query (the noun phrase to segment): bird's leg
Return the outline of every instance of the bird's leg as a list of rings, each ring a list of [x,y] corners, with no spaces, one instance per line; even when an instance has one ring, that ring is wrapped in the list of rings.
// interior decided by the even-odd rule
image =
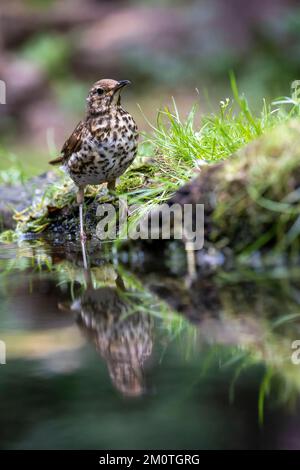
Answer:
[[[186,287],[190,288],[192,284],[195,280],[197,277],[197,268],[196,253],[195,248],[193,242],[189,242],[185,241],[185,246],[187,265],[187,275],[185,281]]]
[[[107,197],[107,201],[114,203],[114,202],[116,198],[116,192],[115,194],[116,186],[116,179],[113,179],[107,183],[107,189],[109,194]]]
[[[87,258],[85,238],[85,234],[81,235],[81,242],[82,254],[84,270],[87,271],[88,269],[88,262]]]
[[[80,228],[80,237],[82,242],[84,242],[86,239],[86,235],[84,229],[83,209],[84,195],[84,187],[79,187],[79,189],[77,195],[77,203],[79,204],[79,208]]]
[[[107,185],[107,187],[110,193],[112,191],[113,193],[116,189],[116,179],[109,181]]]

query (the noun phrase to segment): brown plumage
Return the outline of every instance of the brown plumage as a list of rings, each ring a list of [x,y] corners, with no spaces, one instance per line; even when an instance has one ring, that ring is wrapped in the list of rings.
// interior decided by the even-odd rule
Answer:
[[[84,197],[84,190],[87,184],[95,185],[107,182],[109,189],[114,189],[117,178],[122,175],[135,158],[137,150],[137,127],[131,115],[121,107],[120,94],[122,88],[130,83],[126,80],[120,81],[105,79],[95,83],[88,94],[87,101],[87,111],[85,119],[80,122],[64,145],[61,151],[61,156],[49,162],[54,165],[61,164],[78,187],[77,200],[80,206],[80,235],[84,238],[82,206]]]
[[[87,289],[80,298],[74,302],[72,309],[77,312],[77,324],[85,335],[91,342],[107,364],[109,374],[114,385],[123,395],[134,397],[139,396],[145,392],[144,375],[143,371],[145,363],[152,353],[152,342],[153,326],[152,317],[144,312],[132,311],[132,306],[126,297],[123,279],[118,275],[115,281],[115,286],[94,288],[90,271],[86,270]]]

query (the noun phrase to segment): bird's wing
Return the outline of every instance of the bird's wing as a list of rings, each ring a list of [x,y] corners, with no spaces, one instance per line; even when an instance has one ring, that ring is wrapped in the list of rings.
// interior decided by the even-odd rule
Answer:
[[[61,152],[62,156],[48,162],[53,165],[65,163],[70,157],[74,153],[80,150],[86,129],[84,121],[80,121],[77,125],[73,132],[63,145]]]
[[[63,146],[61,151],[62,155],[63,153],[64,159],[68,159],[73,153],[77,152],[80,148],[82,143],[85,126],[85,125],[84,121],[80,121],[71,135],[66,141]]]

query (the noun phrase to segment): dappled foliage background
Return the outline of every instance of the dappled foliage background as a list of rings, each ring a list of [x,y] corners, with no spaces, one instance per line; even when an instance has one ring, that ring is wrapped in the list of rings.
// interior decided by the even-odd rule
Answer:
[[[76,325],[76,317],[67,304],[80,299],[81,254],[71,245],[70,263],[65,262],[69,250],[51,252],[20,240],[18,250],[4,245],[1,260],[0,317],[8,342],[8,365],[0,369],[1,448],[199,448],[299,448],[298,370],[289,361],[285,369],[280,359],[289,360],[290,337],[299,332],[299,326],[289,322],[298,317],[299,294],[297,281],[289,285],[289,274],[282,269],[283,258],[276,254],[277,268],[271,274],[272,293],[268,293],[260,269],[260,258],[255,256],[251,266],[258,268],[257,289],[244,280],[231,298],[226,285],[222,297],[201,278],[201,288],[189,289],[181,301],[183,316],[174,320],[175,329],[157,322],[152,361],[146,371],[147,394],[133,402],[121,397],[111,384],[105,362],[92,345],[84,342]],[[94,81],[106,77],[131,80],[133,84],[124,95],[126,106],[136,119],[141,130],[149,131],[148,119],[154,122],[159,108],[172,104],[172,95],[183,117],[196,101],[201,112],[206,112],[205,130],[200,144],[197,133],[183,131],[167,137],[178,123],[171,116],[154,143],[168,156],[155,163],[166,171],[164,194],[191,177],[198,148],[208,161],[214,161],[217,147],[219,158],[225,158],[286,118],[287,114],[273,113],[266,107],[265,119],[253,118],[246,101],[238,99],[240,108],[232,119],[235,103],[225,100],[230,94],[229,72],[234,71],[240,91],[246,93],[252,109],[262,110],[262,98],[270,99],[290,93],[290,83],[300,77],[300,4],[295,0],[164,0],[160,1],[40,0],[0,0],[0,79],[7,83],[7,103],[0,106],[0,183],[9,183],[48,170],[47,161],[57,154],[64,141],[83,114],[87,90]],[[259,187],[263,195],[273,199],[273,193],[264,191],[275,188],[275,198],[284,198],[286,186],[291,196],[284,207],[299,201],[294,174],[298,152],[298,126],[293,123],[280,134],[280,146],[273,137],[271,151],[266,151],[264,141],[246,150],[254,163],[257,149],[263,157],[272,155],[270,166],[256,166],[246,189]],[[169,248],[162,271],[170,272],[184,287],[185,255],[174,247]],[[222,216],[232,233],[245,237],[248,226],[240,215],[230,221],[223,215],[229,206],[223,198]],[[263,212],[252,212],[251,193],[244,191],[250,221],[260,234]],[[296,219],[278,218],[279,233],[292,221],[291,238],[299,235],[298,212],[291,212]],[[268,396],[272,374],[277,368],[286,380],[278,381],[281,394]],[[188,328],[183,320],[191,305],[195,307],[197,324]],[[162,261],[158,253],[139,269],[138,275]],[[37,205],[28,217],[32,224],[46,216]],[[124,261],[140,263],[138,249],[134,246],[133,254],[124,253]],[[208,348],[197,342],[196,328],[213,343]],[[167,298],[166,280],[151,274],[150,285],[156,278]],[[295,115],[299,116],[299,90],[296,86]],[[222,279],[234,285],[239,272]],[[282,280],[283,292],[272,282],[277,275]],[[209,115],[222,98],[223,102],[214,118]],[[242,157],[237,164],[233,169],[244,170]],[[273,414],[271,407],[288,403]],[[179,166],[173,182],[171,168]],[[276,336],[278,326],[283,328],[283,336]],[[289,413],[290,403],[295,405],[294,415]],[[270,407],[264,412],[264,396]],[[275,160],[280,171],[272,172]],[[244,376],[235,388],[241,370]],[[186,338],[180,336],[187,331],[193,334]],[[176,290],[171,282],[172,301]],[[187,123],[192,122],[194,115],[192,111]],[[39,202],[46,207],[47,197]],[[267,423],[261,426],[262,416]],[[105,262],[97,259],[95,265]]]
[[[29,165],[33,163],[32,172],[45,169],[49,154],[55,154],[82,114],[87,90],[91,83],[102,77],[125,78],[132,80],[134,86],[125,94],[126,105],[135,116],[141,129],[147,129],[147,124],[136,104],[139,103],[146,116],[153,120],[159,107],[167,105],[173,94],[183,114],[198,98],[198,89],[202,108],[208,108],[207,95],[212,104],[229,94],[228,70],[235,70],[240,88],[255,104],[264,96],[288,93],[290,81],[299,77],[300,27],[300,8],[297,0],[270,0],[245,2],[241,0],[134,1],[68,0],[2,0],[0,7],[0,78],[7,82],[7,105],[0,107],[1,165],[6,167],[16,153]]]

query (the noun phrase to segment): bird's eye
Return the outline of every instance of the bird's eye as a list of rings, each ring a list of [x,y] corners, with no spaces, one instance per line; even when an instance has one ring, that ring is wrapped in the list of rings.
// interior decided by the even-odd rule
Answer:
[[[97,88],[96,92],[97,92],[98,95],[103,95],[104,94],[104,90],[101,88]]]

